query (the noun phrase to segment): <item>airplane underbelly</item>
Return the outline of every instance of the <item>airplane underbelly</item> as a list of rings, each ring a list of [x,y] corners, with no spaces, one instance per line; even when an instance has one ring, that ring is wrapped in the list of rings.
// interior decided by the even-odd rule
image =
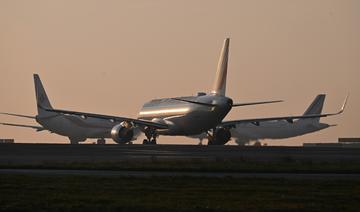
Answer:
[[[73,125],[70,121],[65,118],[61,116],[57,116],[59,117],[55,117],[44,121],[43,120],[41,124],[52,132],[57,134],[69,137],[76,137],[74,136],[79,134],[79,132],[80,128],[76,126]]]
[[[258,126],[253,125],[249,124],[245,125],[240,125],[236,127],[237,128],[232,130],[232,134],[236,137],[243,138],[256,139],[254,140],[261,139],[282,139],[296,136],[301,135],[305,133],[303,128],[299,129],[299,127],[295,124],[297,123],[291,124],[274,123],[272,124],[265,124]]]
[[[204,118],[200,116],[183,116],[179,117],[175,117],[167,118],[166,121],[173,123],[169,129],[159,133],[159,134],[168,135],[196,135],[204,132],[207,131],[217,125],[217,121],[215,120],[211,120]]]

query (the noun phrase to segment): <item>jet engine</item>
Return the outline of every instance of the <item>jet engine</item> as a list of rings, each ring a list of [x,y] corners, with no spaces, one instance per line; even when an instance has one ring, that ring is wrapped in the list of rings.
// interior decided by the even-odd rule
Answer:
[[[229,129],[223,128],[217,128],[215,131],[215,132],[211,138],[209,138],[209,145],[223,145],[227,143],[231,138],[231,133]]]
[[[134,135],[134,131],[133,126],[131,123],[127,122],[124,121],[119,124],[114,126],[111,131],[111,136],[114,141],[119,144],[124,144],[129,142],[133,139]]]

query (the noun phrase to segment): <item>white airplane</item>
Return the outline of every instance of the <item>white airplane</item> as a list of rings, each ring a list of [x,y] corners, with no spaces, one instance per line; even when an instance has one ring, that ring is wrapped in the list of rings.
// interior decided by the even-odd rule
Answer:
[[[38,75],[34,73],[34,81],[38,115],[32,116],[18,114],[8,113],[0,113],[1,114],[26,118],[33,119],[42,126],[25,125],[21,124],[5,123],[0,123],[1,124],[10,126],[30,128],[34,129],[39,132],[40,131],[47,130],[53,133],[60,135],[65,136],[69,138],[71,144],[77,144],[80,142],[84,141],[88,138],[93,138],[98,139],[97,142],[99,144],[105,144],[105,138],[111,138],[110,131],[115,125],[120,124],[120,122],[112,120],[99,119],[90,117],[70,115],[59,113],[46,111],[44,108],[52,108],[51,104],[46,93],[41,81]],[[139,133],[138,129],[136,132]]]
[[[311,133],[325,129],[337,125],[331,125],[324,123],[320,123],[320,116],[315,118],[307,119],[298,119],[292,123],[285,120],[279,120],[265,121],[261,123],[247,123],[237,124],[236,127],[231,129],[231,134],[236,143],[240,145],[250,144],[252,142],[258,142],[263,139],[282,139],[294,137],[303,135]],[[303,115],[312,115],[321,114],[326,95],[324,94],[319,94],[313,101],[307,109]],[[207,138],[207,133],[203,133],[197,136],[192,136],[192,138],[198,138],[201,144],[203,139]],[[344,107],[346,103],[346,99],[344,105]]]
[[[281,101],[268,101],[234,104],[232,99],[225,95],[226,87],[227,69],[229,53],[229,44],[230,40],[228,37],[224,42],[220,57],[213,87],[209,93],[195,96],[179,97],[159,99],[152,100],[144,104],[138,115],[138,118],[132,118],[64,110],[54,109],[51,105],[40,80],[37,74],[34,75],[36,94],[38,112],[38,116],[30,116],[7,113],[2,114],[35,119],[41,126],[34,126],[6,123],[1,123],[5,125],[34,128],[38,131],[47,130],[70,138],[71,143],[77,143],[88,138],[97,138],[101,140],[105,138],[111,138],[116,142],[120,144],[128,143],[135,139],[140,132],[144,133],[146,137],[142,144],[156,144],[156,140],[160,135],[177,136],[191,136],[200,134],[204,132],[208,134],[209,145],[222,145],[228,142],[231,137],[230,129],[236,127],[236,125],[246,123],[257,123],[274,120],[286,120],[291,122],[295,119],[305,119],[330,116],[342,113],[343,109],[336,113],[280,117],[262,118],[228,121],[222,121],[233,107],[279,102]]]

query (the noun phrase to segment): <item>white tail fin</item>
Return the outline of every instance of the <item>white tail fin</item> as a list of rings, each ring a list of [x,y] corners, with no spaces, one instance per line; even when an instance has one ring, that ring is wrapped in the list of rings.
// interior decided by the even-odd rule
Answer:
[[[34,80],[36,97],[38,112],[38,114],[44,113],[46,111],[43,109],[52,109],[52,107],[49,100],[44,88],[41,81],[39,76],[36,74],[34,74]]]
[[[325,94],[321,94],[317,96],[316,97],[304,113],[303,115],[308,115],[321,114],[326,95]]]
[[[211,92],[212,94],[221,95],[225,96],[226,88],[227,69],[228,63],[229,50],[229,46],[230,38],[226,38],[224,41],[223,47],[221,52],[218,64],[216,75],[213,87],[213,89]]]
[[[326,95],[324,94],[320,94],[316,96],[316,97],[304,113],[303,115],[305,116],[308,115],[316,115],[321,114],[323,107]],[[320,121],[320,117],[312,119],[300,119],[299,121],[309,122],[314,122],[318,123]]]

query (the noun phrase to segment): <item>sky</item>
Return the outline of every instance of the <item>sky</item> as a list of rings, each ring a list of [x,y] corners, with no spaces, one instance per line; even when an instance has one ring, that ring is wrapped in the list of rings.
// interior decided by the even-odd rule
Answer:
[[[224,38],[231,37],[227,85],[227,95],[237,102],[283,99],[283,103],[235,108],[226,116],[227,120],[285,115],[301,115],[316,95],[320,93],[327,94],[323,112],[336,112],[340,107],[346,95],[350,93],[348,104],[343,115],[321,119],[324,122],[338,126],[308,135],[284,140],[264,141],[270,145],[300,145],[304,142],[336,142],[338,137],[360,137],[360,117],[359,113],[360,103],[360,0],[224,0],[220,1],[208,0],[60,0],[56,1],[40,0],[0,0],[0,111],[32,115],[37,114],[32,74],[39,73],[52,104],[56,108],[122,116],[135,117],[144,102],[157,98],[193,95],[200,91],[210,92],[212,86],[218,59]],[[68,142],[68,138],[45,132],[38,132],[28,129],[0,126],[0,138],[13,138],[21,142]],[[197,144],[196,140],[186,138],[160,137],[157,142]],[[0,122],[35,124],[33,120],[0,116]]]

